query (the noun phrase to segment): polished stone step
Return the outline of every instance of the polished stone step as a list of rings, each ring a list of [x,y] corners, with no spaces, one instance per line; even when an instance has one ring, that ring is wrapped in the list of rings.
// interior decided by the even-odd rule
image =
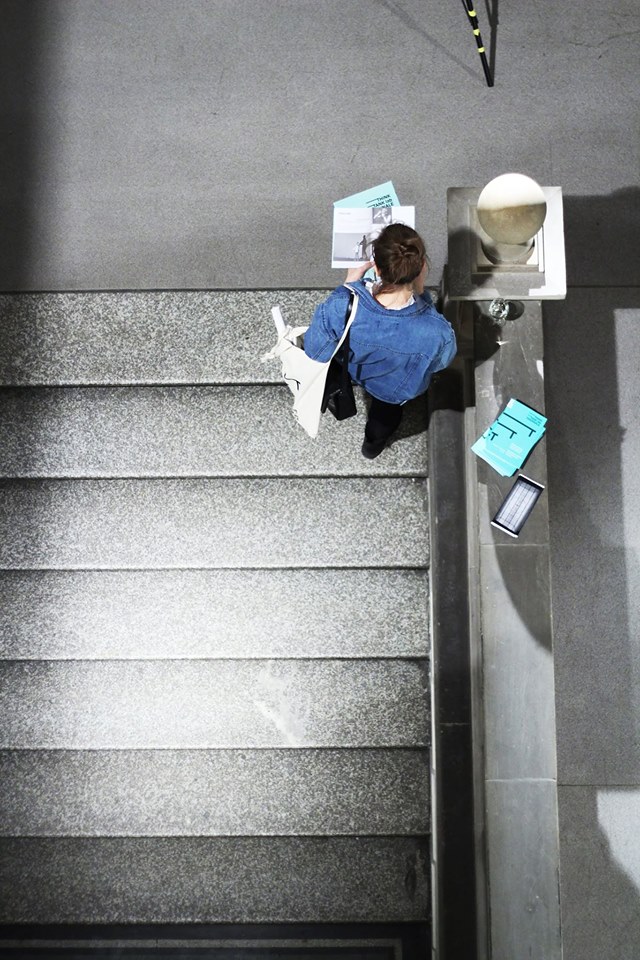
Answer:
[[[334,750],[164,750],[0,751],[0,836],[169,836],[256,835],[412,835],[429,831],[429,759],[426,750]]]
[[[198,658],[297,658],[424,657],[429,649],[429,583],[427,570],[359,569],[190,570],[112,571],[0,570],[0,659],[159,659]]]
[[[13,385],[52,384],[247,383],[281,383],[280,366],[276,361],[261,364],[260,359],[277,340],[270,307],[279,304],[291,325],[308,325],[316,305],[326,298],[330,291],[261,291],[201,291],[58,293],[0,295],[3,336],[0,340],[0,384]]]
[[[146,923],[403,922],[427,919],[429,911],[428,499],[424,400],[408,406],[398,441],[374,462],[359,454],[366,408],[361,394],[358,418],[339,424],[327,417],[315,443],[295,424],[277,363],[258,362],[276,340],[269,308],[279,302],[290,320],[304,324],[327,291],[302,292],[54,294],[0,297],[0,449],[0,658],[0,923]]]
[[[421,746],[428,744],[429,693],[426,662],[407,660],[221,660],[168,661],[4,661],[0,677],[0,747],[21,749],[234,748],[298,747]]]
[[[0,838],[0,923],[126,923],[271,922],[410,921],[427,919],[429,904],[429,851],[427,838],[382,837],[146,838]]]
[[[426,401],[423,397],[406,405],[404,421],[393,444],[377,459],[368,461],[360,453],[367,411],[363,390],[357,390],[358,416],[339,423],[327,412],[316,439],[311,439],[293,419],[291,393],[286,386],[241,386],[0,388],[0,477],[88,477],[316,475],[426,475]]]
[[[222,479],[0,480],[0,568],[188,568],[315,566],[423,567],[428,562],[427,487],[425,479],[360,478],[322,479]]]

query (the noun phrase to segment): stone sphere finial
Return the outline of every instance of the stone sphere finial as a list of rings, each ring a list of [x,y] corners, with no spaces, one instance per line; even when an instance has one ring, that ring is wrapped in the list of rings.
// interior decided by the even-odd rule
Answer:
[[[507,173],[494,178],[483,189],[478,200],[477,215],[481,226],[493,243],[483,242],[483,248],[493,262],[521,262],[527,258],[532,248],[532,241],[544,222],[547,206],[544,192],[538,183],[526,175],[515,173]]]

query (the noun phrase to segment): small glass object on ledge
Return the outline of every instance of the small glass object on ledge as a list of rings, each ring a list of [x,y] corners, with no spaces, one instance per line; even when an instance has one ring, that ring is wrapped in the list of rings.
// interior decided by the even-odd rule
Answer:
[[[501,298],[494,298],[490,303],[488,309],[488,313],[498,325],[503,326],[508,318],[510,306],[509,302]]]

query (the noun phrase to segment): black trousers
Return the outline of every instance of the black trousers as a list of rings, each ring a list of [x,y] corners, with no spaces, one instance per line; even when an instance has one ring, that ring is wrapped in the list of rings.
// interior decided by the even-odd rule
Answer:
[[[401,423],[403,412],[402,405],[388,403],[373,397],[365,428],[365,438],[371,443],[379,443],[387,439],[394,433]]]

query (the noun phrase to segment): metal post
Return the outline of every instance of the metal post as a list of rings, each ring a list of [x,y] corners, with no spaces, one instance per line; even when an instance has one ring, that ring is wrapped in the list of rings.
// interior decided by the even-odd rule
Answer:
[[[481,36],[476,12],[473,6],[473,0],[461,0],[469,17],[485,76],[488,87],[492,87],[494,83],[490,68],[487,60],[485,48]]]

